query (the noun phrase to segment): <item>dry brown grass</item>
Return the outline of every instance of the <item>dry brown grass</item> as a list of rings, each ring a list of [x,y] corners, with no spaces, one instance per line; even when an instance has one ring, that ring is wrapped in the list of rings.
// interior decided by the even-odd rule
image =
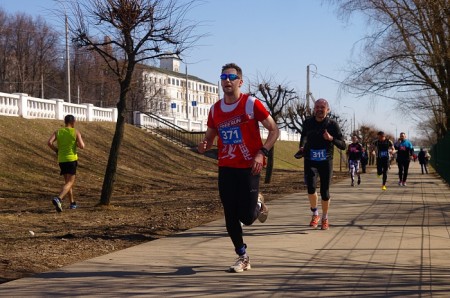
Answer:
[[[56,213],[50,199],[59,192],[62,183],[55,155],[47,146],[47,141],[53,131],[62,126],[62,121],[18,118],[0,115],[0,282],[22,277],[57,268],[62,266],[148,241],[199,225],[221,217],[222,213],[217,191],[217,174],[216,161],[179,147],[130,125],[126,126],[111,206],[107,208],[96,207],[99,201],[110,146],[115,127],[113,123],[76,122],[76,128],[81,130],[87,148],[79,151],[79,166],[74,191],[80,209],[68,210],[68,203],[64,202],[64,211],[60,214]],[[302,191],[301,176],[298,170],[275,170],[272,184],[260,186],[268,201],[283,194]],[[35,236],[28,234],[31,229]]]

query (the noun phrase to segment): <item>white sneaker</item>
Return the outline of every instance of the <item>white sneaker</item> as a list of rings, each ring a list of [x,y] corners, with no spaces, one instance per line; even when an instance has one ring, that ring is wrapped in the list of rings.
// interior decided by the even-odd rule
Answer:
[[[52,200],[53,205],[54,205],[57,212],[62,212],[62,206],[61,201],[58,197],[54,197]]]
[[[239,273],[251,269],[251,267],[248,256],[239,256],[234,264],[235,265],[230,266],[229,271],[230,272],[234,272]]]
[[[263,223],[267,220],[269,211],[268,207],[264,204],[264,198],[262,194],[260,192],[258,195],[258,202],[260,206],[259,212],[260,212],[258,216],[258,220],[262,223]]]

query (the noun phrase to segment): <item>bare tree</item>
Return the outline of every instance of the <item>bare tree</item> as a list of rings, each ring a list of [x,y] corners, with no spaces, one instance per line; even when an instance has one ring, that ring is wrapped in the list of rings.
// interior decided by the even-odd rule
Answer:
[[[271,80],[262,79],[250,88],[256,89],[253,95],[262,100],[267,107],[272,117],[279,127],[282,128],[285,126],[282,115],[288,107],[291,102],[298,100],[298,94],[292,89],[285,85],[273,83]],[[274,157],[274,147],[269,151],[269,155],[267,161],[267,166],[266,170],[265,183],[270,183],[273,171]]]
[[[120,86],[117,105],[118,111],[118,117],[107,165],[101,194],[100,205],[109,205],[111,198],[116,174],[118,158],[123,137],[125,122],[127,114],[127,96],[132,86],[132,82],[135,66],[143,61],[157,58],[166,55],[179,55],[192,45],[199,37],[192,34],[196,24],[189,23],[186,18],[186,14],[192,6],[195,1],[188,1],[181,4],[173,0],[86,0],[82,1],[73,1],[71,6],[77,17],[75,22],[71,22],[71,30],[77,45],[96,52],[101,56],[108,67],[115,75]],[[89,32],[90,25],[96,29],[94,33]],[[109,38],[102,39],[94,36],[103,35]]]
[[[450,58],[448,54],[450,50],[450,6],[448,0],[346,0],[344,1],[333,1],[338,5],[340,15],[344,17],[350,16],[354,13],[360,12],[367,17],[374,30],[373,34],[365,38],[364,60],[354,66],[348,79],[346,85],[358,86],[352,91],[361,95],[396,91],[396,100],[406,99],[411,102],[420,103],[417,95],[426,90],[433,93],[435,97],[439,99],[439,109],[444,114],[444,119],[435,119],[439,126],[438,137],[444,137],[450,125]],[[428,110],[427,106],[420,107]]]
[[[58,72],[57,53],[57,44],[58,34],[46,24],[44,20],[40,17],[35,19],[25,14],[17,14],[9,16],[0,10],[0,87],[3,92],[21,92],[36,96],[42,95],[41,85],[42,81],[46,80],[54,82]]]
[[[305,102],[296,101],[298,102],[293,101],[287,105],[286,109],[281,115],[285,127],[298,133],[301,134],[303,130],[303,124],[306,119],[309,115],[309,111],[307,109]]]
[[[6,13],[0,7],[0,91],[7,92],[9,91],[9,84],[7,83],[8,79],[8,64],[11,58],[10,57],[8,48],[9,42],[10,31],[8,28],[8,18]]]

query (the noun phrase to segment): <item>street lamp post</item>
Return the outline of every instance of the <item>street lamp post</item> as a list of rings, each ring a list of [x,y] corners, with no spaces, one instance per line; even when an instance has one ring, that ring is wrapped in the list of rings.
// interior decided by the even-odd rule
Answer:
[[[395,138],[399,137],[398,136],[397,125],[393,123],[390,123],[390,124],[395,126],[396,130],[395,128]]]
[[[355,115],[355,111],[354,108],[348,106],[344,106],[344,108],[348,108],[352,110],[353,112],[353,125],[352,134],[355,133],[356,129]]]
[[[205,59],[200,60],[200,61],[189,63],[178,57],[179,60],[182,61],[185,66],[185,71],[186,89],[185,95],[186,99],[186,119],[189,119],[189,93],[188,95],[189,81],[188,70],[187,65],[190,64],[190,65],[199,63],[203,61],[205,61]],[[195,117],[195,108],[196,107],[192,106],[192,116]],[[192,82],[192,86],[194,86],[194,82]],[[191,102],[194,102],[194,98],[193,101]],[[195,88],[193,87],[192,87],[193,89]]]

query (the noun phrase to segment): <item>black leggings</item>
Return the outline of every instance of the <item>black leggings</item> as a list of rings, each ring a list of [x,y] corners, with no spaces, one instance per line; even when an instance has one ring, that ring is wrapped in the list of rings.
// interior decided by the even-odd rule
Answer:
[[[421,163],[421,169],[423,175],[424,173],[424,169],[425,171],[428,175],[427,163]]]
[[[387,158],[377,158],[377,164],[376,162],[377,168],[377,175],[383,175],[382,180],[382,185],[385,185],[387,181],[387,173],[389,166],[390,160]]]
[[[313,161],[306,159],[304,161],[304,173],[305,181],[308,190],[308,194],[313,194],[316,192],[317,180],[320,176],[320,192],[322,200],[330,200],[329,186],[330,187],[333,170],[333,160],[317,161]]]
[[[241,169],[237,168],[219,167],[218,185],[220,198],[224,209],[226,228],[236,250],[240,249],[244,246],[241,222],[246,225],[251,225],[257,218],[259,214],[259,210],[257,207],[259,188],[259,183],[260,175],[253,175],[250,168]]]
[[[406,182],[409,168],[410,160],[397,160],[398,167],[399,171],[398,175],[399,177],[399,181],[402,182]]]

